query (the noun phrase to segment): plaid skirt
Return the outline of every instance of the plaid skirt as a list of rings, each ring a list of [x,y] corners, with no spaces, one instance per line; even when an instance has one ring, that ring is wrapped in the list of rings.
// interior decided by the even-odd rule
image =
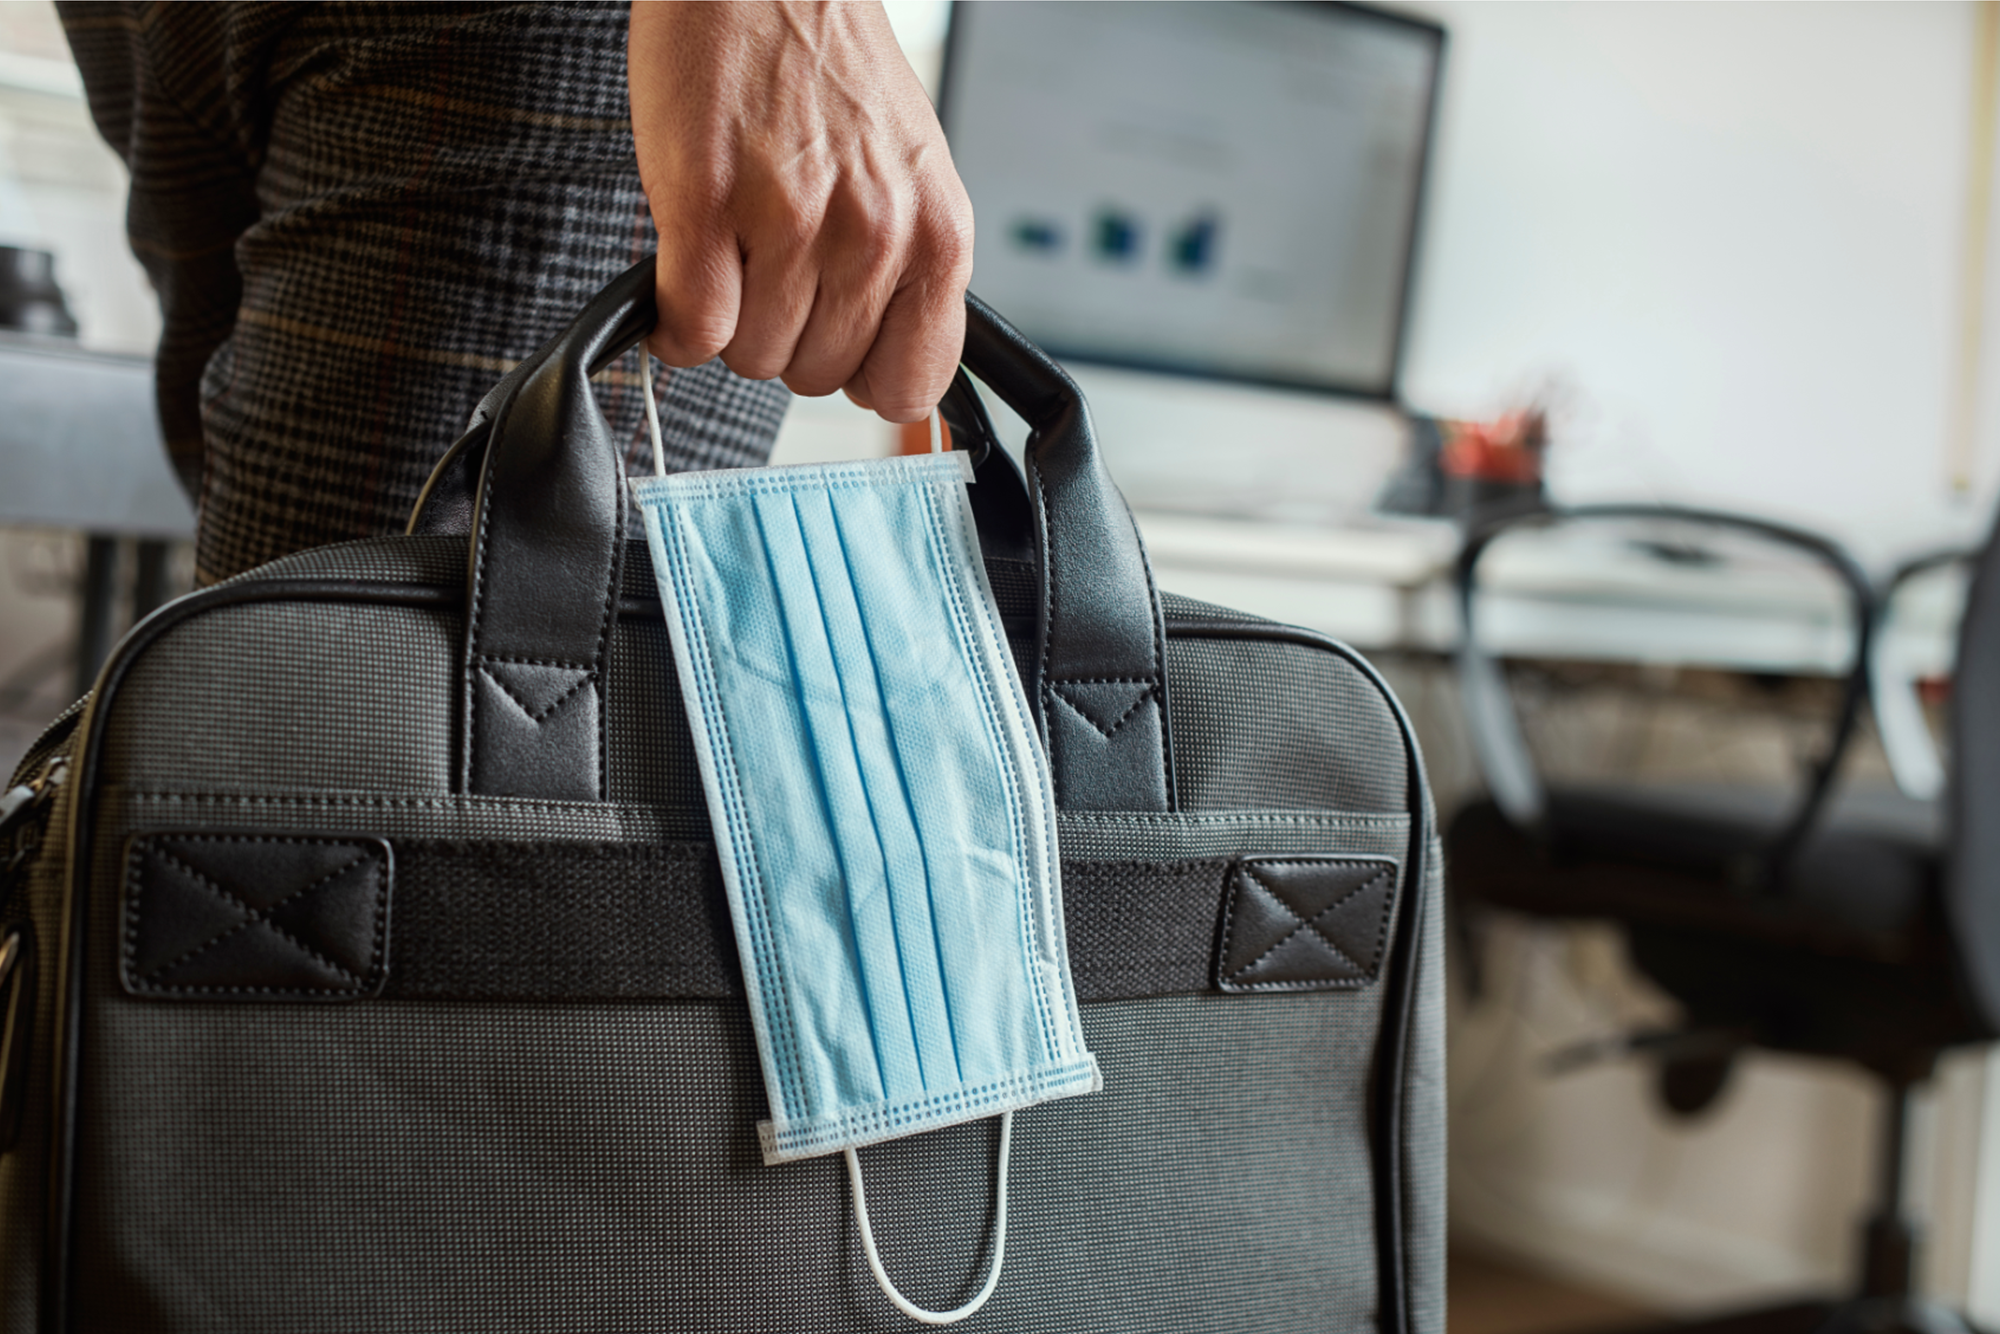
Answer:
[[[58,4],[98,127],[131,168],[130,242],[158,290],[165,320],[158,360],[158,404],[170,456],[198,503],[197,580],[210,583],[305,546],[400,531],[424,480],[490,383],[562,326],[603,283],[654,247],[655,236],[636,168],[627,101],[624,4],[68,3]],[[747,382],[717,363],[667,376],[662,395],[671,470],[749,465],[766,458],[790,396],[780,384]],[[651,470],[634,353],[600,376],[600,399],[634,470]]]

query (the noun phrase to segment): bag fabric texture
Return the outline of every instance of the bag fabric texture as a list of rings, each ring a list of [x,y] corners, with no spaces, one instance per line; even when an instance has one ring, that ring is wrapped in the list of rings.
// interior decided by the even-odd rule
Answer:
[[[17,769],[1,812],[0,1328],[25,1331],[902,1330],[914,1327],[877,1290],[853,1222],[838,1156],[766,1165],[754,1126],[772,1116],[698,761],[654,571],[622,500],[622,472],[587,377],[651,327],[652,270],[641,263],[495,389],[431,483],[411,535],[308,550],[171,604],[126,638],[88,699],[54,723]],[[1443,1141],[1439,860],[1417,745],[1392,695],[1360,655],[1318,635],[1157,592],[1072,382],[992,312],[970,300],[966,366],[1031,425],[1021,476],[961,375],[944,410],[978,478],[966,494],[1021,696],[1047,751],[1074,998],[1105,1088],[1017,1118],[1004,1278],[968,1331],[1442,1331]],[[861,1148],[881,1258],[911,1301],[949,1309],[979,1286],[993,1242],[997,1125],[988,1119]]]

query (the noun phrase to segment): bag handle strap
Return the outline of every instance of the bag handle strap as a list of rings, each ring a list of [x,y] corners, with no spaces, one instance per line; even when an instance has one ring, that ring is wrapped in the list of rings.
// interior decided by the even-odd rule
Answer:
[[[610,643],[626,541],[626,512],[619,459],[587,381],[590,374],[637,343],[654,326],[654,262],[649,256],[613,281],[565,329],[503,379],[480,405],[469,432],[438,466],[410,528],[425,528],[426,507],[449,516],[452,493],[470,483],[467,616],[459,722],[460,791],[597,801],[607,793],[606,693]],[[1158,598],[1136,525],[1105,469],[1082,395],[1061,367],[970,294],[963,363],[1028,423],[1026,496],[963,374],[956,378],[943,410],[968,443],[984,446],[979,475],[994,491],[975,502],[989,554],[1033,556],[1039,583],[1034,671],[1029,686],[1049,752],[1058,803],[1066,809],[1169,810],[1173,792],[1163,630]]]
[[[490,416],[489,437],[472,495],[459,721],[459,789],[468,793],[601,801],[608,792],[607,672],[627,531],[622,468],[587,379],[593,368],[623,353],[653,327],[650,260],[600,291],[570,325],[512,373],[519,378],[481,406]]]
[[[1151,570],[1135,521],[1104,465],[1088,408],[1077,386],[1063,368],[975,296],[968,293],[966,343],[961,361],[1030,426],[1024,453],[1039,585],[1034,697],[1049,755],[1058,805],[1065,809],[1164,811],[1173,809],[1172,755],[1168,721],[1163,620]]]

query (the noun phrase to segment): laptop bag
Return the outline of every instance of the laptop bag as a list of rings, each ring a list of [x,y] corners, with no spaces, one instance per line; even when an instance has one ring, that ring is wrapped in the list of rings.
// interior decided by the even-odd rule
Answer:
[[[87,698],[54,722],[15,771],[0,828],[0,1143],[0,1321],[19,1331],[870,1331],[907,1329],[866,1268],[838,1155],[766,1168],[755,1137],[765,1100],[707,817],[653,578],[587,378],[651,327],[652,262],[625,274],[490,394],[428,487],[410,534],[307,550],[173,602],[128,634]],[[1391,692],[1359,654],[1320,635],[1155,591],[1135,524],[1100,461],[1087,408],[1067,374],[972,298],[963,363],[1031,426],[1022,477],[961,373],[944,411],[977,466],[973,502],[992,588],[1051,761],[1071,968],[1106,1087],[1017,1117],[1005,1276],[971,1331],[1442,1331],[1443,1170],[1439,860],[1417,744]],[[993,1234],[995,1125],[984,1121],[862,1150],[886,1269],[914,1302],[955,1307],[983,1277]]]

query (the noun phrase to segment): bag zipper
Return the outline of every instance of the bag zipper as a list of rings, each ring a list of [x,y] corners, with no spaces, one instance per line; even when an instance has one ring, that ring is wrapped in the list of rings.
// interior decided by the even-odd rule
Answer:
[[[45,762],[47,756],[62,745],[73,733],[90,699],[88,694],[72,703],[45,726],[14,768],[11,788],[27,783],[31,774]]]
[[[15,884],[30,860],[40,848],[54,799],[68,777],[69,757],[67,753],[57,753],[44,760],[31,778],[0,795],[0,909],[4,909]]]

